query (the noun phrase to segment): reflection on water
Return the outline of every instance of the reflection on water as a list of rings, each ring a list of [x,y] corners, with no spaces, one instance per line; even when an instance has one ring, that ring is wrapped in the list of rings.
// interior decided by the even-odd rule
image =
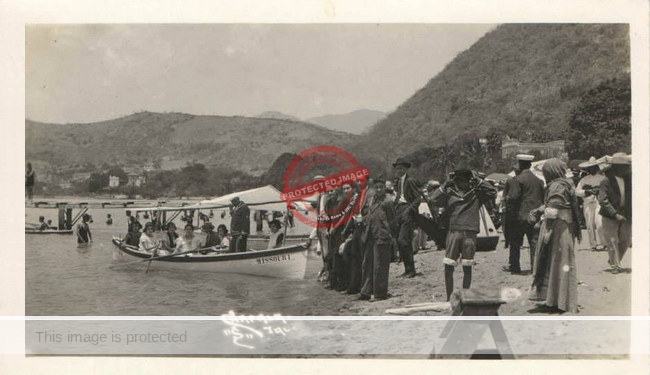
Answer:
[[[26,315],[205,315],[218,316],[232,310],[240,314],[281,313],[289,306],[308,299],[300,293],[308,285],[306,280],[275,279],[245,275],[190,271],[180,268],[157,267],[156,262],[152,263],[149,272],[145,273],[148,261],[115,268],[114,247],[111,242],[112,236],[123,235],[126,228],[126,217],[120,209],[90,209],[95,221],[90,225],[94,241],[90,246],[77,246],[75,235],[25,235],[26,279]],[[26,222],[37,220],[39,215],[54,219],[56,214],[55,210],[28,208]],[[307,233],[309,229],[299,222],[298,227],[289,230],[289,234]],[[109,212],[113,217],[113,225],[106,225],[104,219]],[[212,220],[215,225],[228,222],[216,215]]]

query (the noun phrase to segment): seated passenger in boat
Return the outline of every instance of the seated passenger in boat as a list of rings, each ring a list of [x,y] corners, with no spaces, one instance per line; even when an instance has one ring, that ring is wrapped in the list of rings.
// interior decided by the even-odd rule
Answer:
[[[151,223],[147,223],[144,229],[144,233],[141,234],[138,247],[139,247],[140,251],[148,252],[152,252],[160,247],[154,237],[154,225]]]
[[[161,248],[171,252],[174,252],[176,248],[176,243],[179,236],[176,232],[177,227],[172,221],[166,225],[166,232],[164,233],[161,245]]]
[[[217,227],[217,232],[219,236],[220,240],[219,247],[228,249],[230,245],[230,240],[228,236],[228,230],[226,226],[227,225],[221,224]]]
[[[198,249],[203,247],[201,243],[199,238],[194,234],[194,227],[191,223],[187,223],[184,228],[184,234],[179,237],[176,242],[176,249],[175,253],[181,253],[190,251]],[[190,254],[186,254],[189,256]]]
[[[135,225],[130,225],[129,227],[129,231],[125,237],[124,236],[123,242],[128,245],[135,246],[139,246],[140,237],[142,234],[139,229],[139,226]]]
[[[279,220],[275,219],[268,223],[271,231],[269,242],[267,248],[268,249],[272,249],[281,247],[283,243],[284,238],[284,234],[279,230],[282,226]]]
[[[205,243],[205,247],[210,247],[220,245],[220,239],[218,233],[214,232],[214,225],[208,221],[202,226],[202,230],[205,234],[206,236]]]

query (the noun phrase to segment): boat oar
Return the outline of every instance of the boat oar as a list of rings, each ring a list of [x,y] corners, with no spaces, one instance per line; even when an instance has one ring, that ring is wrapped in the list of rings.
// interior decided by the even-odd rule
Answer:
[[[153,249],[147,249],[152,251],[151,256],[148,263],[145,273],[148,273],[150,266],[154,256],[156,256],[158,248],[161,246],[157,245],[152,248]]]

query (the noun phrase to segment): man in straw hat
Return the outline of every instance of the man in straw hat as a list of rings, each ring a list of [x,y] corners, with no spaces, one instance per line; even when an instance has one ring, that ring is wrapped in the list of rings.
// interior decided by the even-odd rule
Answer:
[[[578,165],[582,169],[588,173],[578,183],[576,187],[576,195],[582,198],[583,202],[583,209],[585,221],[590,247],[592,251],[603,249],[605,243],[602,230],[602,219],[599,213],[600,207],[597,200],[598,188],[601,182],[605,177],[600,173],[599,162],[593,155],[589,160]]]
[[[534,156],[520,153],[517,157],[520,173],[511,181],[506,198],[506,210],[516,214],[516,216],[511,224],[512,228],[509,234],[509,267],[504,267],[504,271],[508,271],[514,274],[521,274],[520,261],[520,249],[523,243],[523,239],[525,234],[529,245],[531,271],[532,270],[535,256],[535,248],[537,240],[537,231],[533,225],[527,221],[530,211],[537,208],[543,204],[544,200],[544,182],[533,174],[530,169]]]
[[[612,156],[604,158],[604,169],[606,178],[600,182],[598,194],[598,201],[601,207],[599,212],[602,216],[603,232],[609,255],[609,263],[613,273],[617,274],[621,271],[620,263],[631,243],[632,207],[631,164],[631,156],[624,153],[616,153]]]
[[[413,254],[413,245],[414,231],[416,226],[415,221],[422,195],[420,183],[415,179],[408,175],[407,170],[412,166],[409,162],[402,158],[398,158],[393,165],[397,176],[394,181],[395,195],[395,207],[398,230],[396,239],[400,256],[404,263],[405,271],[399,277],[405,277],[412,278],[416,276]]]
[[[462,168],[453,172],[452,176],[437,190],[433,192],[430,199],[433,205],[445,208],[449,215],[449,230],[446,240],[446,252],[444,260],[446,294],[449,301],[453,288],[453,273],[459,259],[463,269],[463,289],[470,289],[476,246],[477,235],[480,231],[480,208],[486,201],[495,199],[496,189],[486,182],[480,179],[476,173],[466,168]]]

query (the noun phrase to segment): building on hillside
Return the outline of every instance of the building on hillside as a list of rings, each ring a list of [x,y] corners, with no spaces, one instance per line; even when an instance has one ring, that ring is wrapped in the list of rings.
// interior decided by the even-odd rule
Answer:
[[[146,176],[139,175],[135,173],[129,173],[128,176],[128,181],[127,186],[132,186],[139,187],[145,184],[146,182]]]
[[[156,169],[154,163],[152,162],[148,162],[143,166],[143,170],[146,172],[151,172],[155,170]]]
[[[514,139],[503,140],[501,149],[502,153],[502,158],[505,159],[511,158],[518,154],[523,153],[536,154],[543,158],[561,157],[565,152],[565,140],[558,140],[545,143],[532,143],[520,142]]]
[[[119,185],[120,181],[118,176],[114,176],[110,175],[109,178],[109,187],[113,188],[114,187],[119,187]]]

